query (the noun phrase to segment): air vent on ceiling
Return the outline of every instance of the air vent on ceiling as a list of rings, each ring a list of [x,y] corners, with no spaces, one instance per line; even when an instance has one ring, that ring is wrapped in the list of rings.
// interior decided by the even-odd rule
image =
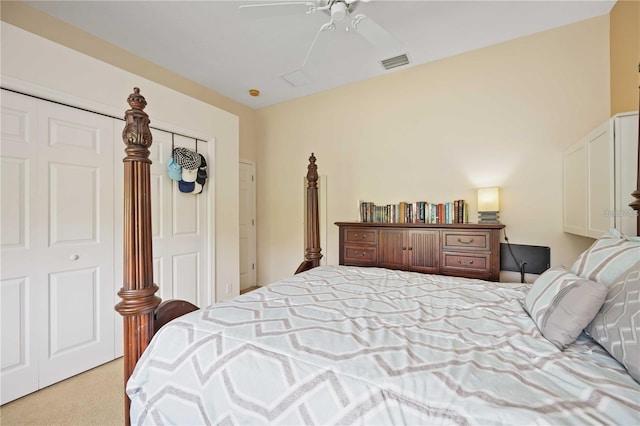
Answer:
[[[409,60],[406,54],[402,54],[395,57],[389,58],[381,61],[381,63],[386,70],[388,70],[396,67],[403,66],[409,64]]]
[[[295,87],[302,86],[309,84],[313,82],[311,78],[305,73],[301,70],[297,70],[281,76],[281,78],[288,82],[290,84]]]

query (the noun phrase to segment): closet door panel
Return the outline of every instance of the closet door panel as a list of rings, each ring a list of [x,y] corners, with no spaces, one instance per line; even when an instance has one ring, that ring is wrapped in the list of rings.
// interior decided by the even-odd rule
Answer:
[[[57,163],[49,163],[49,236],[49,246],[54,247],[67,245],[88,244],[95,244],[99,243],[100,219],[99,215],[100,187],[100,169],[96,167],[90,167]]]
[[[202,307],[208,303],[207,294],[207,268],[208,248],[206,239],[208,227],[207,220],[207,191],[211,189],[206,184],[202,194],[183,193],[179,189],[178,183],[169,178],[167,172],[167,160],[171,157],[172,146],[189,148],[195,150],[206,152],[206,142],[200,142],[197,148],[194,139],[157,130],[153,130],[154,146],[158,151],[151,169],[152,183],[157,178],[153,195],[158,201],[153,201],[152,220],[158,227],[153,229],[153,243],[154,259],[157,263],[158,274],[154,274],[154,280],[160,287],[159,294],[165,300],[172,298],[183,299]],[[154,150],[150,153],[154,157]]]
[[[48,351],[53,358],[82,347],[94,345],[98,339],[99,319],[99,310],[94,309],[95,305],[100,303],[99,296],[99,284],[98,280],[99,272],[94,268],[90,268],[50,274],[48,286],[49,295],[48,302],[50,339]]]
[[[164,300],[175,298],[170,278],[172,268],[170,254],[170,235],[172,211],[171,206],[171,190],[172,182],[167,173],[167,162],[171,154],[172,138],[171,133],[153,130],[153,144],[150,150],[150,158],[153,162],[151,168],[152,227],[154,266],[154,282],[159,288],[158,295]]]
[[[40,308],[46,329],[39,333],[40,373],[40,386],[46,386],[111,360],[114,356],[114,303],[113,284],[114,280],[113,197],[113,119],[47,102],[40,102],[38,118],[39,144],[38,167],[41,172],[39,176],[39,224],[46,224],[43,230],[47,238],[39,267],[48,274],[38,291]]]
[[[35,225],[38,195],[33,185],[37,180],[37,131],[37,100],[2,90],[0,123],[1,141],[0,170],[0,224],[1,230],[0,247],[0,310],[1,332],[0,405],[16,399],[38,389],[38,326],[40,319],[37,308],[35,284],[45,279],[45,275],[35,267],[44,244],[44,234],[40,233]]]

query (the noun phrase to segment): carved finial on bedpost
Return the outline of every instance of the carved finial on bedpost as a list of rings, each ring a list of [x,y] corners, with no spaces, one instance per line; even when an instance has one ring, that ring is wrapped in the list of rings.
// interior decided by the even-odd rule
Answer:
[[[309,162],[307,175],[308,187],[317,187],[317,183],[318,177],[317,171],[316,158],[312,152],[309,158]]]
[[[126,156],[123,160],[124,164],[124,241],[123,286],[118,293],[122,300],[114,307],[124,318],[124,368],[125,386],[137,362],[154,334],[154,311],[161,301],[155,294],[158,288],[153,282],[153,266],[151,216],[149,148],[152,142],[148,116],[143,110],[147,103],[137,87],[127,100],[131,108],[125,112],[125,127],[122,133]],[[130,401],[125,392],[125,424],[130,425],[129,413]]]
[[[125,150],[127,156],[123,161],[141,161],[150,162],[148,149],[152,143],[152,135],[149,127],[150,121],[147,114],[143,110],[147,104],[146,99],[140,93],[140,88],[134,87],[134,93],[130,94],[127,100],[131,108],[125,112],[125,127],[122,134],[123,140],[127,146]]]

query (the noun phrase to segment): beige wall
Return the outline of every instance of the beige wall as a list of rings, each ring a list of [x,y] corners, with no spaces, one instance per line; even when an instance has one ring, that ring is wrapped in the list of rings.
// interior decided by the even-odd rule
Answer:
[[[602,17],[407,70],[400,70],[379,78],[256,111],[242,105],[53,18],[20,2],[2,2],[2,20],[239,116],[239,141],[237,157],[257,161],[258,189],[258,281],[262,284],[291,273],[302,259],[302,179],[310,151],[317,151],[320,173],[328,176],[328,244],[323,249],[330,263],[337,263],[337,231],[333,221],[355,219],[358,198],[383,203],[420,199],[437,202],[465,197],[475,210],[474,187],[499,184],[503,189],[502,219],[513,243],[551,245],[553,264],[568,263],[592,241],[561,233],[561,149],[607,118],[618,103],[616,86],[618,68],[612,63],[613,78],[609,78],[609,18],[613,47],[620,21],[629,29],[628,5],[618,4],[610,16]],[[222,230],[230,244],[233,230]],[[229,191],[224,203],[234,202]]]
[[[239,293],[239,240],[238,181],[239,125],[237,116],[132,73],[110,65],[6,23],[1,22],[1,45],[2,57],[1,70],[3,87],[25,86],[30,93],[54,100],[73,101],[74,105],[120,117],[128,107],[126,100],[133,87],[138,86],[149,103],[146,109],[153,124],[168,130],[179,131],[193,136],[215,138],[214,146],[207,144],[210,153],[216,160],[212,166],[214,173],[209,185],[215,185],[215,241],[213,245],[215,260],[214,283],[232,283],[235,294]],[[223,292],[225,285],[217,285],[217,299],[230,297]]]
[[[233,100],[225,97],[216,92],[132,54],[125,50],[104,41],[86,32],[48,15],[19,1],[2,1],[0,5],[1,19],[3,21],[110,64],[122,69],[133,73],[234,114],[239,117],[240,135],[240,158],[256,161],[254,125],[254,110]]]
[[[610,13],[610,53],[611,75],[611,115],[622,112],[637,110],[639,106],[639,99],[640,73],[638,68],[640,64],[640,0],[619,0]]]
[[[310,151],[316,153],[320,174],[327,175],[328,244],[323,249],[329,264],[338,264],[338,232],[334,222],[357,219],[357,200],[367,200],[382,204],[421,200],[436,202],[464,199],[470,202],[472,220],[476,217],[475,187],[498,186],[502,188],[501,218],[511,243],[551,246],[552,265],[570,265],[593,240],[565,234],[562,229],[562,193],[561,178],[563,149],[610,116],[609,15],[596,18],[351,85],[262,109],[257,111],[258,157],[258,247],[259,283],[264,284],[292,273],[300,261],[303,251],[303,193],[301,181]]]

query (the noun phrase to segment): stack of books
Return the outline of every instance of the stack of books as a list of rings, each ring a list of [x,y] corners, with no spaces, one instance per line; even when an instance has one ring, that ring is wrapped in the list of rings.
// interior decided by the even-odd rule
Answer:
[[[468,204],[463,200],[455,200],[455,201],[443,203],[430,203],[425,201],[409,202],[401,202],[396,204],[376,205],[371,202],[359,201],[359,214],[360,222],[381,223],[415,223],[438,224],[451,224],[468,223]]]

